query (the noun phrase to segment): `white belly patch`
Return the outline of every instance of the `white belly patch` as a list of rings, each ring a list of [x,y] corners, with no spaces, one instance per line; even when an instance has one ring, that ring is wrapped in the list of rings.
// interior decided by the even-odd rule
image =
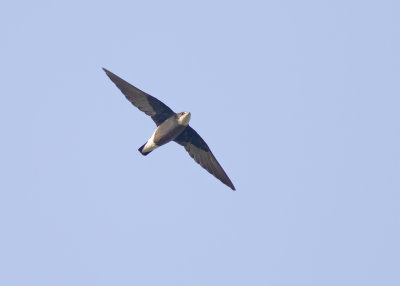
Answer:
[[[158,147],[160,147],[154,143],[154,140],[155,132],[154,132],[150,139],[147,142],[143,148],[142,151],[144,153],[150,152]]]

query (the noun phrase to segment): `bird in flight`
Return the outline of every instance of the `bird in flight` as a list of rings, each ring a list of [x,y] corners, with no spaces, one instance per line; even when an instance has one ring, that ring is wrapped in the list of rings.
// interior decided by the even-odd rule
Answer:
[[[176,113],[161,101],[150,95],[140,90],[103,67],[104,71],[111,80],[121,91],[130,102],[140,110],[151,117],[157,127],[149,140],[138,149],[141,154],[145,156],[157,148],[171,141],[174,141],[183,146],[192,158],[205,169],[230,188],[235,191],[235,187],[215,157],[206,143],[194,129],[189,126],[191,116],[190,112],[184,112]]]

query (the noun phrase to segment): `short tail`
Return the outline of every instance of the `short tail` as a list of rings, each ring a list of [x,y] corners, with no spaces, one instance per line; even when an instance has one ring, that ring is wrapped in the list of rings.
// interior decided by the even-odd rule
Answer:
[[[141,146],[138,150],[141,154],[145,156],[152,152],[153,151],[145,152],[142,151],[147,142]]]

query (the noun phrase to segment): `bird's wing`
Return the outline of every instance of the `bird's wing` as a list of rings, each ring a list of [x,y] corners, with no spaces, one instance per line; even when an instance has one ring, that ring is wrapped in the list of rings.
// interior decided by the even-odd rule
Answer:
[[[107,75],[113,82],[121,91],[130,102],[140,110],[150,116],[156,124],[158,126],[163,122],[170,117],[175,114],[169,107],[154,97],[140,90],[119,77],[111,72],[104,68],[103,69]]]
[[[221,166],[218,162],[208,146],[204,140],[200,136],[196,131],[189,126],[174,140],[174,141],[183,146],[192,158],[210,173],[220,180],[220,181],[228,186],[233,190],[236,190],[233,184]]]

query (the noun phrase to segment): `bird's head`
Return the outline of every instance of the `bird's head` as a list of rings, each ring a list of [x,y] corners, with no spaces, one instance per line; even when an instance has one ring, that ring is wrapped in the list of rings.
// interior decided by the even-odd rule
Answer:
[[[181,125],[187,126],[190,120],[191,116],[190,112],[181,112],[177,114],[178,120],[178,124]]]

